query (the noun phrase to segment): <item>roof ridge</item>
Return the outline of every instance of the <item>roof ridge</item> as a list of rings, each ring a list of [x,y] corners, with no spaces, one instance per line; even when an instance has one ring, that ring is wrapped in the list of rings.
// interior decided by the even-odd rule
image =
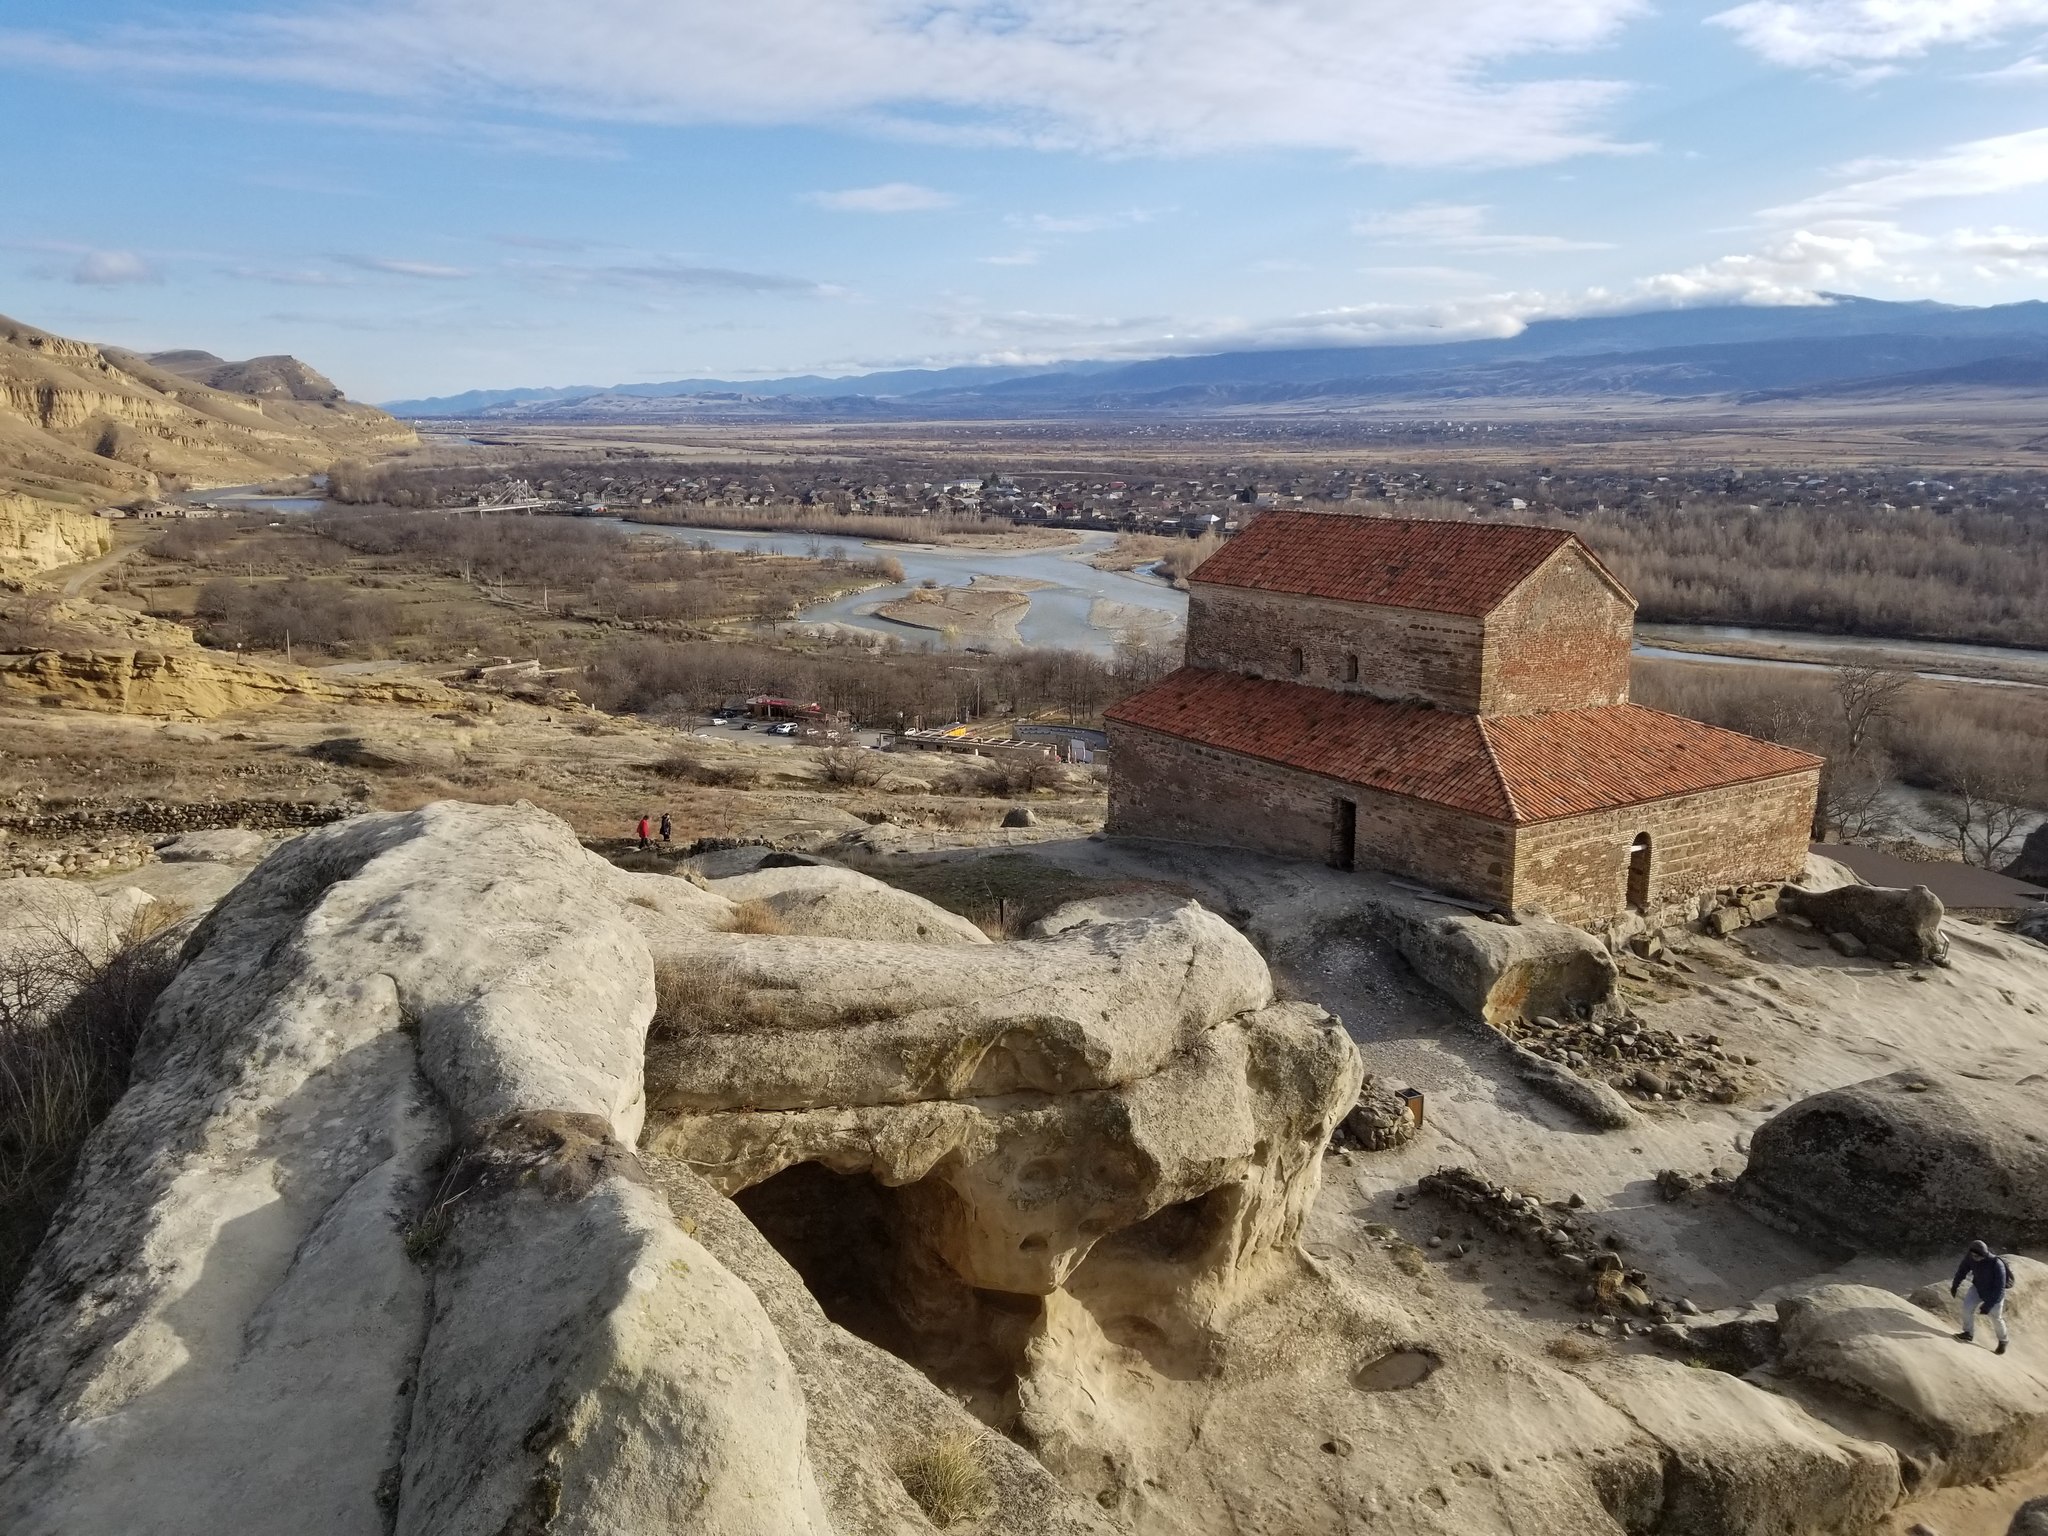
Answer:
[[[1474,714],[1473,718],[1477,723],[1479,736],[1484,749],[1487,762],[1491,769],[1514,818],[1519,822],[1522,818],[1522,808],[1516,798],[1512,782],[1501,762],[1489,728],[1490,716]]]
[[[1760,742],[1781,751],[1802,757],[1817,765],[1824,765],[1827,760],[1825,756],[1735,729],[1664,710],[1629,699],[1615,705],[1600,707],[1633,709],[1665,719],[1678,721],[1688,726]]]

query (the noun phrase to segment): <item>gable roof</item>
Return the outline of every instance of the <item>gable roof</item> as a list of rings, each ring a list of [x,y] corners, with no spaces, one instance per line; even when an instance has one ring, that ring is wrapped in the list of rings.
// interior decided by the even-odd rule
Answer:
[[[1290,510],[1263,512],[1190,575],[1192,582],[1477,617],[1485,616],[1561,548],[1571,543],[1625,596],[1627,592],[1568,530],[1529,525],[1416,519]]]
[[[1632,704],[1512,716],[1486,717],[1225,672],[1185,668],[1106,711],[1105,718],[1344,782],[1425,801],[1512,825],[1539,822],[1816,769],[1822,759],[1754,738]]]

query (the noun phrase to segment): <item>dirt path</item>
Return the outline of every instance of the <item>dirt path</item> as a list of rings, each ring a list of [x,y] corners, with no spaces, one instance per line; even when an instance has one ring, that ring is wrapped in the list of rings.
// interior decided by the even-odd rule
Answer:
[[[74,567],[63,583],[61,590],[64,597],[70,598],[82,595],[88,583],[93,582],[135,553],[136,545],[117,549],[96,560]]]

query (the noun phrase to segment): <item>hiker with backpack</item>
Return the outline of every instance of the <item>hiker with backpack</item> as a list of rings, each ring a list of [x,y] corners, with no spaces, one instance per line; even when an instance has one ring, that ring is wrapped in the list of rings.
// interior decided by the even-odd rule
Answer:
[[[1959,1341],[1973,1344],[1977,1314],[1981,1313],[1990,1319],[1997,1342],[1995,1353],[2002,1355],[2007,1352],[2009,1336],[2004,1316],[2004,1303],[2014,1281],[2010,1266],[1983,1241],[1979,1240],[1970,1244],[1952,1280],[1951,1293],[1953,1297],[1968,1281],[1968,1290],[1963,1294],[1962,1311],[1963,1329],[1954,1336]]]

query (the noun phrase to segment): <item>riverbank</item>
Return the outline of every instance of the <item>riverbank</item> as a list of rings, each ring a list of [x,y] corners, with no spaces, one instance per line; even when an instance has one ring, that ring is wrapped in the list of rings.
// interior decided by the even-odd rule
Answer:
[[[622,521],[667,528],[791,535],[828,543],[846,541],[883,542],[911,547],[936,547],[990,551],[1044,551],[1075,543],[1070,531],[1014,525],[1009,520],[968,515],[944,516],[839,513],[792,505],[734,508],[691,507],[686,511],[656,507],[625,507],[611,513]]]
[[[1801,667],[1871,666],[1913,672],[1927,679],[2048,688],[2048,652],[1962,643],[1766,630],[1738,626],[1637,624],[1636,655],[1656,658]]]

